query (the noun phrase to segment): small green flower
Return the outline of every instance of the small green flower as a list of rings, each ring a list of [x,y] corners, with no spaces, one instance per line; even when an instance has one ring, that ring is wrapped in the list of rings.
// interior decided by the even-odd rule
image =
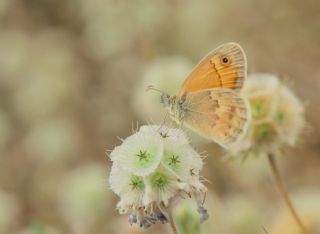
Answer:
[[[276,131],[274,127],[271,123],[262,123],[264,124],[260,124],[256,126],[255,125],[254,133],[255,139],[259,142],[264,142],[272,140],[275,136],[276,138]]]
[[[131,180],[130,185],[133,190],[143,190],[145,186],[143,180],[143,178],[138,176],[134,176],[134,174],[131,178]]]
[[[169,180],[168,176],[164,173],[160,171],[158,171],[150,175],[150,178],[151,186],[157,189],[161,190],[165,189],[169,182]]]
[[[164,153],[164,158],[163,160],[165,165],[166,165],[170,168],[175,171],[178,170],[181,164],[181,163],[180,159],[179,154],[172,152],[168,150],[165,150]]]
[[[275,121],[280,124],[284,122],[285,118],[285,114],[280,110],[279,110],[275,113],[274,117]]]
[[[151,158],[151,154],[147,152],[149,151],[145,150],[140,150],[138,151],[140,152],[135,155],[139,158],[139,162],[147,164],[149,161],[150,163]]]
[[[250,103],[252,114],[253,119],[262,119],[266,117],[270,111],[270,103],[267,102],[270,101],[262,96],[258,97],[256,97],[251,100]]]
[[[169,163],[170,167],[172,164],[173,166],[179,163],[180,163],[179,156],[173,155],[170,157],[170,161]]]
[[[142,200],[145,187],[143,177],[137,176],[129,172],[124,170],[116,164],[113,164],[111,170],[110,174],[109,179],[110,188],[118,195],[121,197],[126,196],[126,200],[129,204],[132,201],[137,201]]]
[[[147,175],[156,169],[160,162],[163,152],[163,148],[162,139],[159,134],[150,134],[138,132],[124,140],[122,145],[114,149],[110,156],[112,161],[117,163],[123,169],[128,171],[138,176],[143,176]]]

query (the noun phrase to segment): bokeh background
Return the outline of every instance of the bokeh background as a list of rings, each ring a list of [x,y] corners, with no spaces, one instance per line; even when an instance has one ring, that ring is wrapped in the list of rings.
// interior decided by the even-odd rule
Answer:
[[[120,216],[115,209],[117,198],[108,188],[108,173],[111,164],[105,152],[121,142],[117,137],[126,138],[136,124],[161,123],[164,113],[158,100],[159,94],[143,92],[145,85],[152,85],[174,94],[192,67],[208,52],[222,43],[234,41],[242,45],[248,57],[249,72],[268,72],[276,74],[289,84],[305,104],[307,125],[298,148],[285,150],[285,156],[278,159],[283,176],[295,203],[307,225],[316,233],[320,233],[320,92],[320,47],[320,2],[316,0],[257,1],[251,0],[237,1],[145,0],[0,0],[0,234],[57,234],[64,233],[89,234],[146,233],[128,224],[125,217]],[[214,144],[203,140],[191,134],[193,145],[200,151],[208,151],[203,175],[210,181],[207,202],[210,218],[201,228],[203,233],[232,234],[253,234],[264,233],[263,227],[271,234],[298,234],[294,224],[282,202],[270,176],[266,158],[252,158],[243,163],[222,161],[224,151]],[[195,216],[188,208],[191,204],[182,204],[177,210],[177,217],[183,217],[188,224],[199,225],[188,220]],[[168,227],[157,225],[149,229],[148,233],[169,233]]]

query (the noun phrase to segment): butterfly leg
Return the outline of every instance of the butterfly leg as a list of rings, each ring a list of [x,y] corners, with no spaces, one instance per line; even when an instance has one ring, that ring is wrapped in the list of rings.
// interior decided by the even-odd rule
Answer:
[[[158,132],[163,128],[167,120],[169,115],[168,112],[166,112],[163,120],[161,124],[158,129]]]

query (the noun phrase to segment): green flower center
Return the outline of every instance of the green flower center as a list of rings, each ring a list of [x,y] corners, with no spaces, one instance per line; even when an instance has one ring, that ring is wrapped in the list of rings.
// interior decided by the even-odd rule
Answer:
[[[283,112],[279,111],[275,113],[275,120],[279,123],[283,123],[283,122],[285,118],[285,116]]]
[[[255,139],[259,142],[264,141],[269,141],[273,139],[276,135],[276,131],[273,125],[269,123],[262,123],[264,124],[260,124],[255,127],[254,134]]]
[[[139,162],[143,163],[144,164],[148,163],[151,159],[151,154],[149,153],[145,150],[140,150],[138,151],[140,152],[135,155],[139,158]]]
[[[260,98],[255,98],[250,101],[251,108],[252,112],[252,115],[254,119],[261,119],[267,116],[269,107],[268,103],[262,98],[264,97],[258,97]]]
[[[163,138],[168,138],[169,136],[167,132],[160,132],[160,136]]]
[[[132,175],[131,180],[129,185],[131,186],[132,190],[143,190],[144,188],[144,184],[142,178],[137,176],[133,176]]]
[[[168,165],[170,166],[175,165],[179,163],[180,163],[179,156],[173,155],[169,158],[169,162]]]
[[[159,172],[155,172],[155,173],[151,175],[151,182],[152,186],[156,188],[161,189],[165,188],[165,187],[168,183],[169,179],[168,179],[167,175],[163,174],[165,173]]]
[[[178,171],[179,171],[181,164],[180,156],[176,153],[169,150],[165,150],[164,152],[164,156],[163,160],[164,164],[171,168],[173,170],[177,172]]]

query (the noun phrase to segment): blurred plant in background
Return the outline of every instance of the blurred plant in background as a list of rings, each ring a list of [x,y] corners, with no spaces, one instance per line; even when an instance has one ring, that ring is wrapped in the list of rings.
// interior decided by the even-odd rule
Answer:
[[[48,164],[59,163],[62,159],[67,161],[71,158],[76,156],[78,152],[78,146],[80,142],[78,129],[70,118],[54,118],[56,119],[49,120],[36,126],[30,131],[26,137],[25,142],[25,146],[26,150],[34,160],[40,163]]]
[[[244,197],[243,195],[232,195],[225,198],[225,209],[228,210],[228,214],[230,214],[225,216],[229,225],[230,233],[237,233],[241,234],[252,233],[258,233],[262,231],[262,224],[260,220],[261,218],[260,214],[259,214],[264,207],[264,205],[254,201],[248,197]]]
[[[6,112],[2,110],[0,110],[0,154],[3,148],[9,141],[11,137],[13,129],[12,128],[12,124],[10,119]]]
[[[45,225],[42,223],[33,223],[31,224],[19,232],[18,234],[61,234],[62,232],[58,229],[49,225]]]
[[[110,192],[106,189],[107,183],[106,176],[107,174],[105,168],[101,165],[86,165],[80,166],[66,175],[64,180],[59,189],[59,203],[61,214],[68,222],[71,226],[73,233],[88,233],[91,231],[95,230],[95,225],[100,222],[104,222],[102,213],[105,211],[110,199]]]
[[[14,231],[14,227],[16,224],[16,219],[18,215],[19,211],[19,205],[15,197],[14,196],[3,191],[0,191],[0,206],[1,210],[0,215],[0,229],[1,233],[5,233],[12,232],[13,229]]]
[[[197,213],[195,208],[192,204],[185,202],[184,202],[176,206],[175,209],[174,214],[174,218],[176,221],[177,228],[181,234],[196,234],[201,233],[201,226],[199,220],[198,213]]]
[[[276,76],[269,74],[251,74],[247,80],[243,92],[250,102],[252,119],[249,129],[243,139],[236,144],[230,151],[237,156],[239,154],[246,158],[250,154],[257,154],[255,155],[274,153],[284,145],[294,146],[298,140],[302,131],[305,126],[304,113],[304,107],[302,103],[289,88],[280,82]]]
[[[306,189],[303,191],[297,192],[292,196],[295,203],[300,212],[302,220],[306,225],[307,229],[310,230],[310,234],[315,234],[320,233],[320,191],[316,189]],[[294,223],[292,218],[286,209],[275,209],[275,214],[273,214],[273,220],[270,232],[276,234],[297,234],[301,233],[300,231]]]

